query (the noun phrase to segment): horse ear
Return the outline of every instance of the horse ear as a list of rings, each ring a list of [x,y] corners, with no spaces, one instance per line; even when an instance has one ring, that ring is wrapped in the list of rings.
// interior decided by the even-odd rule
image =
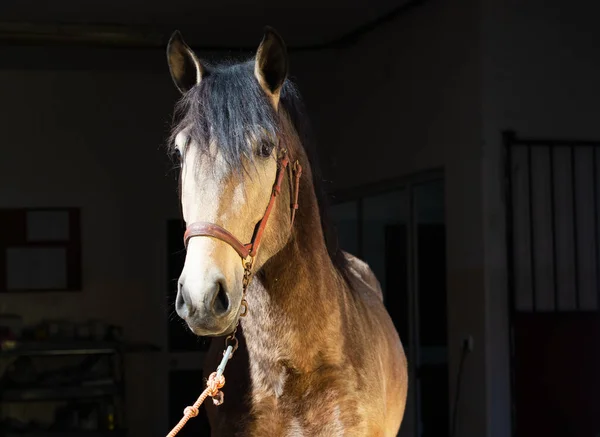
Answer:
[[[186,92],[194,86],[200,83],[204,70],[199,60],[192,50],[184,41],[179,31],[175,31],[170,38],[167,48],[167,58],[171,76],[176,86],[182,94]]]
[[[281,36],[275,30],[270,27],[266,27],[263,38],[258,48],[256,56],[254,73],[261,86],[272,99],[275,107],[278,105],[280,92],[288,73],[288,58],[286,46]]]

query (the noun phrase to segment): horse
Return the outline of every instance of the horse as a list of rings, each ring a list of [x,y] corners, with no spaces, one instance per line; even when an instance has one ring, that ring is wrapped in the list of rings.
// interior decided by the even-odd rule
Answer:
[[[172,81],[181,94],[175,106],[169,149],[179,166],[179,199],[184,222],[186,253],[175,300],[176,313],[196,336],[213,337],[207,356],[207,367],[216,368],[227,344],[236,348],[225,374],[227,379],[225,403],[217,407],[206,404],[212,436],[397,436],[404,414],[408,386],[407,363],[401,340],[384,305],[379,281],[365,262],[341,250],[327,216],[327,204],[321,182],[309,124],[298,88],[290,79],[287,47],[278,32],[268,26],[252,59],[211,64],[199,58],[176,30],[167,44],[167,60]]]

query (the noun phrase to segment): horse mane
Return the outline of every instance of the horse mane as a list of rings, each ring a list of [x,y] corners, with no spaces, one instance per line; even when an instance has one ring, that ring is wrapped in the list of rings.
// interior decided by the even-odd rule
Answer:
[[[186,127],[191,138],[200,147],[207,147],[212,139],[219,145],[219,149],[226,163],[233,169],[241,168],[244,161],[252,162],[254,155],[248,146],[247,137],[266,139],[275,138],[281,133],[283,125],[254,75],[254,59],[239,63],[227,63],[215,66],[204,65],[202,81],[182,96],[175,106],[175,119],[171,133],[170,144],[174,150],[175,136]],[[322,229],[328,254],[334,266],[347,282],[350,274],[348,263],[339,246],[337,235],[329,216],[329,203],[324,187],[319,165],[316,144],[299,90],[290,79],[286,79],[281,91],[280,103],[288,115],[306,153],[312,170],[314,188],[317,199]]]
[[[332,263],[347,282],[349,278],[349,267],[348,262],[340,247],[337,232],[330,217],[329,210],[330,206],[328,197],[324,187],[315,139],[299,90],[291,80],[287,79],[284,83],[281,93],[280,103],[288,114],[304,148],[308,158],[311,169],[314,189],[317,200],[322,230],[327,250]]]

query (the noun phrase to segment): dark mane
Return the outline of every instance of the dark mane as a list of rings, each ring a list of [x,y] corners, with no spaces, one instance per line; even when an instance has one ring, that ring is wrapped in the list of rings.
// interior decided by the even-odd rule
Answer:
[[[243,63],[206,67],[200,84],[190,89],[177,104],[175,110],[176,123],[172,131],[171,144],[174,144],[175,137],[183,128],[188,128],[190,137],[201,147],[207,147],[212,139],[219,145],[219,150],[230,168],[240,168],[245,157],[252,161],[253,156],[248,147],[248,135],[253,135],[260,139],[268,135],[274,139],[279,132],[278,116],[253,74],[253,60]]]
[[[326,246],[330,257],[334,265],[346,280],[349,278],[348,264],[339,246],[337,234],[329,215],[329,203],[327,194],[323,186],[323,182],[318,157],[318,151],[316,148],[316,143],[302,99],[298,89],[290,80],[286,80],[282,89],[280,100],[281,104],[288,114],[298,135],[307,155],[310,165],[313,178],[313,185],[317,199],[319,209],[321,224]]]
[[[247,62],[208,67],[199,85],[194,87],[184,95],[177,104],[175,112],[176,120],[173,127],[170,142],[173,147],[175,137],[183,128],[188,128],[191,139],[201,147],[207,147],[211,139],[215,140],[227,164],[233,168],[240,168],[245,157],[252,161],[253,156],[247,142],[248,134],[260,138],[276,138],[280,133],[281,126],[278,115],[273,108],[254,75],[254,59]],[[328,253],[334,265],[346,280],[348,277],[347,261],[340,250],[335,230],[330,224],[327,198],[323,185],[318,163],[317,152],[309,121],[299,92],[296,86],[288,79],[284,84],[281,93],[280,103],[288,114],[304,148],[308,157],[313,176],[313,183],[318,202],[322,228]]]

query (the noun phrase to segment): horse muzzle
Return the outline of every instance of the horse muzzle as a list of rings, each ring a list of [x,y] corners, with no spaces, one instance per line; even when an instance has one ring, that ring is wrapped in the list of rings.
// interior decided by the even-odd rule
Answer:
[[[236,302],[227,289],[225,280],[220,277],[216,277],[192,284],[184,279],[180,278],[175,306],[177,314],[186,322],[191,331],[200,336],[219,336],[229,334],[235,327],[238,317],[240,302]]]

